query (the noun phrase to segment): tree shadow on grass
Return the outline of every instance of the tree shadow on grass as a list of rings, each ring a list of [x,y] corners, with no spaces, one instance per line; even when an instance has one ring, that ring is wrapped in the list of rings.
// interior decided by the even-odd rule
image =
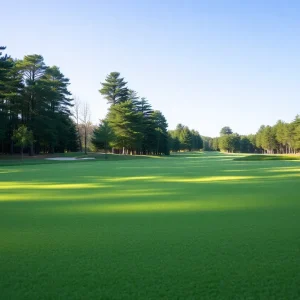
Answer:
[[[100,167],[107,164],[81,164],[64,167],[58,165],[37,167],[34,171],[27,166],[14,174],[0,174],[0,266],[0,284],[1,296],[5,299],[23,299],[26,294],[31,300],[46,297],[68,299],[72,298],[143,299],[192,299],[199,295],[205,299],[232,299],[236,298],[263,299],[276,298],[297,299],[300,269],[299,246],[299,173],[296,165],[286,165],[280,162],[240,165],[230,161],[210,161],[204,169],[200,159],[187,164],[189,159],[162,160],[157,163],[136,162],[131,165],[127,162]],[[180,162],[174,166],[173,161]]]

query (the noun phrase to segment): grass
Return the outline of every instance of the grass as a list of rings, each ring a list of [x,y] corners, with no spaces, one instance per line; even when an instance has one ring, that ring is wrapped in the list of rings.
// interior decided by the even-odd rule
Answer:
[[[240,161],[259,161],[276,160],[300,160],[300,155],[296,155],[292,154],[288,155],[264,155],[261,154],[257,155],[251,155],[243,156],[235,158],[235,160]]]
[[[80,159],[85,158],[93,158],[97,160],[106,160],[104,154],[100,153],[90,153],[86,154],[78,152],[72,152],[70,153],[60,153],[43,155],[31,156],[24,156],[24,158],[22,161],[20,155],[0,155],[0,166],[11,166],[28,165],[45,164],[70,163],[67,161],[62,161],[48,160],[45,158],[66,157],[75,157],[79,160],[75,161],[75,163],[82,162],[88,162]],[[107,161],[132,160],[147,159],[152,158],[156,157],[146,156],[124,155],[119,155],[107,154]]]
[[[11,166],[0,166],[0,283],[1,299],[260,299],[299,299],[300,295],[300,200],[299,196],[300,176],[300,161],[235,161],[233,156],[203,153],[199,154],[181,154],[166,158],[113,161],[93,161]]]

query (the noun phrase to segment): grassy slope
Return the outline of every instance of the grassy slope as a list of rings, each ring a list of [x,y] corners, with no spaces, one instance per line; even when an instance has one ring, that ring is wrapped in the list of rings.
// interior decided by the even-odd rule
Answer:
[[[179,155],[169,158],[126,161],[100,161],[26,166],[0,167],[0,284],[1,298],[6,299],[295,299],[300,296],[300,230],[299,226],[300,212],[299,188],[300,184],[300,161],[276,161],[246,162],[233,161],[231,156],[217,154]]]

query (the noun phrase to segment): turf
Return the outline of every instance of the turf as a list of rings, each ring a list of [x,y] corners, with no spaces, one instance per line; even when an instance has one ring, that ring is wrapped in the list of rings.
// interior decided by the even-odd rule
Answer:
[[[111,161],[76,162],[0,167],[0,299],[300,299],[300,161],[234,161],[234,157],[228,155],[203,153],[205,154],[186,154],[163,158]]]
[[[243,156],[235,158],[235,160],[240,161],[258,161],[275,160],[300,160],[300,155],[292,155],[294,154],[286,155],[270,155],[261,154],[257,155],[251,155]]]
[[[74,161],[75,163],[84,162],[88,162],[80,159],[85,158],[93,158],[97,160],[119,161],[120,160],[136,160],[143,159],[156,158],[151,156],[119,155],[107,154],[106,156],[102,153],[92,153],[86,154],[78,152],[73,152],[69,153],[60,153],[44,155],[30,156],[24,156],[23,161],[20,155],[0,155],[0,166],[11,166],[45,164],[68,163],[70,161],[62,161],[48,160],[45,158],[66,157],[75,157],[79,160]]]

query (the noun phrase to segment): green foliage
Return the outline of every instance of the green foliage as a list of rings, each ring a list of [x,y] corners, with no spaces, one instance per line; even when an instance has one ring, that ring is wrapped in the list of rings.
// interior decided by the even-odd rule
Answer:
[[[160,111],[156,110],[150,115],[150,119],[152,123],[151,125],[153,129],[154,127],[154,136],[153,141],[150,141],[151,146],[152,145],[154,154],[158,155],[162,153],[166,155],[170,155],[169,154],[168,135],[167,130],[168,125],[166,120],[164,116]]]
[[[231,128],[227,126],[226,126],[222,128],[220,132],[220,134],[221,136],[226,135],[231,135],[233,132]]]
[[[240,152],[243,153],[254,153],[256,149],[255,144],[254,136],[252,135],[248,135],[250,136],[241,136],[240,141]]]
[[[6,135],[6,130],[9,122],[9,118],[8,107],[6,106],[6,102],[5,100],[9,91],[9,74],[11,70],[12,66],[12,64],[7,55],[2,56],[2,52],[0,52],[0,140],[4,139]],[[0,51],[4,50],[7,48],[5,47],[0,47]]]
[[[99,150],[100,149],[104,149],[105,151],[105,153],[107,153],[109,145],[113,141],[115,137],[113,129],[110,126],[107,120],[103,120],[100,124],[99,127],[94,130],[94,132],[92,140],[93,145]]]
[[[181,124],[178,124],[175,130],[170,130],[169,133],[169,137],[170,149],[174,152],[176,152],[180,150],[186,150],[191,151],[193,150],[198,151],[203,148],[203,141],[198,131],[194,130],[190,130],[188,127]]]
[[[255,153],[281,154],[288,153],[297,153],[300,149],[300,117],[296,116],[295,120],[290,123],[286,123],[280,120],[273,126],[269,126],[261,125],[256,134],[250,134],[252,135],[238,137],[238,135],[230,134],[229,126],[221,129],[221,137],[213,139],[208,137],[204,137],[204,149],[208,151],[221,149],[222,150],[230,152]]]
[[[224,150],[228,152],[239,152],[240,150],[240,136],[237,134],[225,134],[221,136],[219,140],[219,145],[220,149]]]
[[[111,140],[110,145],[115,153],[147,154],[153,154],[158,155],[165,154],[169,154],[167,127],[168,125],[166,119],[160,111],[154,111],[147,99],[143,97],[139,97],[136,91],[127,88],[124,78],[120,78],[120,73],[116,72],[111,72],[106,78],[106,82],[100,84],[103,86],[100,92],[107,99],[110,106],[106,119],[107,124],[112,130],[114,138]],[[98,140],[95,135],[94,143],[96,146]]]
[[[122,102],[118,104],[112,105],[109,110],[107,117],[107,122],[115,134],[115,138],[113,142],[113,146],[120,149],[126,148],[131,149],[136,147],[138,142],[141,137],[139,130],[139,120],[140,116],[134,108],[132,101],[128,100],[129,101]]]
[[[105,82],[101,83],[102,88],[99,91],[105,98],[108,102],[108,103],[112,105],[119,104],[128,100],[130,100],[129,97],[129,91],[127,87],[126,88],[127,82],[124,81],[124,78],[121,78],[119,72],[112,72],[106,77]],[[130,95],[132,96],[132,90]]]
[[[16,145],[20,146],[21,150],[21,154],[23,155],[23,151],[24,147],[28,146],[32,144],[34,140],[32,131],[28,130],[28,129],[25,125],[21,125],[19,128],[13,131],[13,135],[12,139],[16,142]]]
[[[0,58],[0,138],[3,142],[4,151],[13,153],[15,151],[13,145],[13,131],[22,124],[34,133],[34,140],[29,150],[31,154],[43,152],[45,153],[58,151],[73,150],[77,149],[77,133],[74,132],[74,125],[71,119],[71,114],[72,100],[70,92],[68,91],[69,81],[61,72],[57,66],[47,67],[42,56],[34,54],[35,55],[27,55],[21,60],[13,60],[7,56]],[[4,65],[6,68],[4,72]]]
[[[17,145],[23,148],[33,142],[33,135],[32,131],[28,130],[28,129],[25,125],[21,125],[18,129],[14,130],[13,135],[13,139],[15,140]]]
[[[267,126],[264,128],[264,132],[263,130],[261,140],[261,145],[263,149],[267,149],[268,152],[273,153],[273,152],[276,147],[276,139],[275,132],[271,126]]]

